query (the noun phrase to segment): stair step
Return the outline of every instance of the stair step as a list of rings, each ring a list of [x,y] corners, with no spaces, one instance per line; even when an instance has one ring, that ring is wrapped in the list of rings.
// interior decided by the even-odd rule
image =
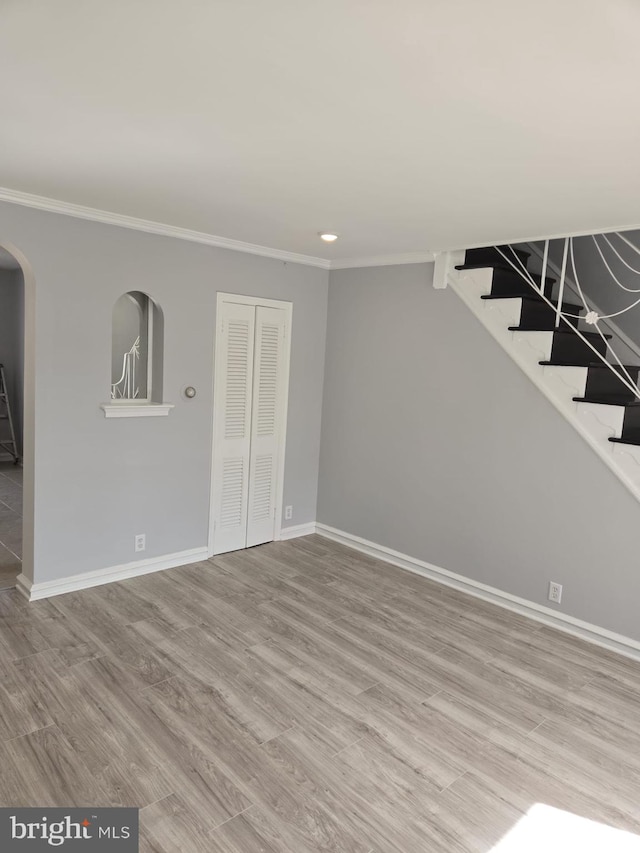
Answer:
[[[556,335],[568,335],[577,339],[580,340],[576,332],[571,329],[566,328],[548,329],[538,329],[524,328],[520,326],[510,326],[508,330],[515,331],[552,331]],[[598,333],[586,332],[581,331],[581,335],[586,338],[595,341],[602,341],[602,338],[607,339],[611,339],[612,335],[608,334],[601,337]],[[576,365],[579,366],[590,366],[588,365]]]
[[[483,269],[490,268],[494,269],[492,280],[491,295],[498,296],[535,296],[536,290],[514,269],[496,265],[468,265],[464,264],[456,266],[456,270],[475,269],[481,268]],[[553,277],[545,276],[545,296],[551,297],[553,286],[557,280]],[[541,282],[541,275],[534,273],[529,274],[538,289]]]
[[[501,245],[498,247],[490,247],[471,249],[467,250],[465,254],[465,264],[477,266],[493,266],[494,264],[503,265],[509,268],[509,263],[500,254],[497,250],[498,248],[505,252],[510,258],[514,256],[510,246],[505,245]],[[519,249],[514,249],[515,253],[526,267],[530,253]]]
[[[640,401],[629,392],[629,396],[626,398],[622,395],[618,394],[606,395],[602,395],[598,397],[593,396],[573,397],[572,399],[577,402],[592,403],[604,405],[615,405],[627,407],[636,406],[640,406]]]
[[[584,396],[584,402],[598,402],[612,398],[627,399],[633,396],[626,383],[628,381],[621,368],[600,362],[592,362],[587,357],[586,361],[553,359],[538,362],[543,366],[572,367],[582,367],[587,368],[587,375]],[[634,365],[625,365],[624,370],[631,376],[632,383],[640,381],[640,366]]]
[[[491,291],[492,295],[509,295],[513,296],[530,295],[535,296],[536,290],[519,274],[513,270],[506,270],[499,268],[495,268],[492,276]],[[551,298],[554,284],[557,279],[547,276],[545,279],[544,294],[547,298]],[[532,278],[537,288],[539,288],[541,280],[541,276],[533,273]]]
[[[640,432],[636,435],[625,437],[609,437],[608,441],[615,443],[627,444],[632,445],[640,445]]]
[[[526,302],[530,302],[537,305],[542,304],[549,308],[547,303],[537,294],[532,291],[528,293],[514,296],[501,294],[485,294],[480,297],[484,300],[496,300],[516,298],[520,298]],[[583,311],[584,307],[576,303],[562,302],[562,310],[565,312],[576,312]],[[556,309],[558,301],[550,300]]]
[[[604,357],[606,353],[606,342],[597,333],[581,332],[586,341],[579,337],[574,330],[568,328],[562,329],[532,329],[511,326],[510,331],[539,332],[553,332],[551,357],[538,363],[542,365],[589,367],[594,358],[594,350]],[[604,339],[612,337],[608,335]]]
[[[619,437],[609,437],[608,440],[613,443],[617,443],[633,445],[640,445],[640,432],[637,436],[625,438]]]
[[[539,361],[539,365],[548,366],[585,367],[591,370],[605,370],[610,371],[619,369],[613,365],[606,365],[600,361],[596,362],[596,361],[585,363],[581,361],[563,360],[550,359],[550,360]],[[624,365],[625,369],[631,373],[634,371],[640,371],[640,366],[634,365]]]
[[[629,397],[632,393],[629,389],[627,384],[628,380],[621,369],[610,370],[606,368],[602,370],[589,370],[585,390],[585,396],[591,398],[609,397],[613,395],[624,397]],[[629,375],[632,384],[637,383],[640,377],[640,369],[637,367],[627,367],[626,371]]]
[[[602,356],[606,355],[606,342],[596,333],[583,333],[584,340],[573,331],[569,329],[557,329],[553,334],[553,342],[551,354],[551,358],[583,360],[589,362],[594,359],[594,351]]]
[[[522,318],[520,325],[508,327],[510,331],[549,331],[561,333],[564,332],[572,332],[568,329],[566,323],[570,324],[573,328],[577,328],[580,318],[568,318],[557,328],[555,324],[555,314],[551,313],[548,317],[526,319]]]
[[[466,262],[455,266],[455,269],[460,270],[486,269],[490,268],[503,271],[510,272],[520,275],[520,272],[516,272],[516,269],[506,261],[494,261],[490,262],[480,262],[470,263]],[[527,270],[528,275],[529,273],[534,279],[537,274],[531,272]],[[522,268],[518,267],[519,271]]]

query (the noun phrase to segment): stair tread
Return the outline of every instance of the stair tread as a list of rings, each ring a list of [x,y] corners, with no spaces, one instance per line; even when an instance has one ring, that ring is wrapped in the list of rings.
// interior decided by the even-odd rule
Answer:
[[[590,362],[586,364],[581,362],[557,360],[544,360],[539,362],[540,365],[547,366],[558,366],[579,367],[583,367],[591,369],[604,369],[618,373],[618,367],[614,365],[609,365],[599,361],[597,362]],[[624,369],[630,372],[633,371],[640,371],[640,365],[624,365]]]
[[[504,272],[510,273],[519,278],[528,286],[531,286],[523,277],[520,270],[511,266],[506,262],[495,262],[491,263],[481,262],[476,262],[460,264],[455,266],[456,270],[460,271],[478,269],[498,269]],[[527,273],[536,281],[541,281],[541,274],[532,272],[527,270]],[[547,275],[545,278],[545,284],[555,284],[558,279]]]
[[[540,298],[537,294],[531,293],[532,294],[514,295],[503,295],[485,294],[481,296],[481,299],[486,300],[515,299],[520,299],[540,304],[541,302],[548,307],[548,303]],[[577,310],[581,311],[585,308],[579,304],[573,303],[563,302],[562,305],[563,310]],[[555,308],[558,304],[553,300],[549,300]]]
[[[615,405],[627,407],[636,407],[640,406],[640,402],[637,398],[625,399],[623,395],[594,395],[582,397],[573,397],[572,399],[577,402],[592,403],[604,405]]]
[[[519,274],[520,274],[518,270],[511,266],[507,260],[501,259],[500,260],[496,259],[493,263],[481,262],[471,262],[460,264],[455,266],[455,269],[461,270],[468,269],[498,268]],[[533,276],[537,274],[529,273]]]
[[[551,332],[555,334],[572,335],[579,337],[574,330],[566,328],[540,329],[518,326],[508,326],[509,330],[514,331],[530,331]],[[580,331],[580,333],[583,337],[601,340],[603,336],[606,339],[611,339],[613,335],[604,335],[602,336],[597,333]]]
[[[634,445],[640,445],[640,432],[637,436],[621,437],[622,438],[614,437],[609,437],[609,441],[614,443],[618,443]]]

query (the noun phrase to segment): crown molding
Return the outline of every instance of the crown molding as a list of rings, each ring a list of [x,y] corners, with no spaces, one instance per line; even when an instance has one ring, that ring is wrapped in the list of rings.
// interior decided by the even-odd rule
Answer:
[[[338,259],[333,260],[287,251],[210,234],[167,224],[102,210],[8,188],[0,187],[0,201],[16,204],[45,211],[178,239],[230,250],[329,270],[426,263],[433,262],[440,252],[430,251]],[[486,247],[498,243],[522,243],[571,236],[580,236],[621,231],[640,230],[640,226],[609,227],[539,238],[527,237],[497,241],[487,241],[466,246],[465,249]],[[451,247],[440,251],[452,251]]]
[[[414,253],[406,253],[387,255],[353,258],[339,259],[331,260],[329,269],[334,270],[379,266],[384,266],[425,263],[434,261],[435,257],[435,253],[431,252],[416,252]]]
[[[331,260],[273,248],[210,234],[167,224],[102,210],[7,188],[0,187],[0,200],[10,203],[81,219],[93,221],[162,236],[170,237],[229,250],[330,270],[365,267],[397,265],[432,262],[435,256],[433,252],[422,252]]]
[[[330,270],[330,260],[272,248],[209,234],[180,227],[66,202],[28,193],[0,187],[0,201],[3,201],[45,211],[140,231],[161,236],[166,236],[239,252],[261,256],[292,263],[296,263]]]

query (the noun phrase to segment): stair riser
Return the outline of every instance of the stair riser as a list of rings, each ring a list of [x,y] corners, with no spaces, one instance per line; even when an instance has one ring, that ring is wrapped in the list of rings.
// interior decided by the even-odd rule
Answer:
[[[556,314],[553,308],[542,302],[537,303],[529,301],[525,301],[522,308],[520,326],[528,328],[550,330],[555,328]],[[577,327],[580,318],[570,318],[571,325]],[[566,324],[561,320],[560,328],[567,328]]]
[[[640,407],[634,407],[625,409],[624,421],[622,431],[622,438],[633,437],[637,437],[640,433]]]
[[[515,272],[495,268],[492,283],[491,294],[497,296],[530,296],[536,292],[530,285]],[[547,279],[545,287],[545,295],[549,298],[551,298],[553,283],[552,279]]]
[[[485,263],[489,266],[496,264],[509,264],[494,247],[489,247],[485,248],[466,250],[465,263],[474,264],[480,264]],[[514,250],[526,268],[528,258],[528,254],[520,250]],[[506,247],[501,247],[511,259],[511,250],[506,251]]]
[[[590,369],[588,375],[585,396],[590,397],[595,397],[605,394],[619,394],[627,396],[632,399],[634,395],[622,381],[617,374],[610,370],[594,369]],[[632,380],[637,383],[638,379],[638,372],[633,370],[630,374]]]
[[[584,361],[586,365],[587,363],[596,361],[598,357],[589,346],[576,335],[570,334],[555,335],[552,350],[552,360],[557,361],[580,362]],[[597,351],[604,355],[606,348],[605,342],[601,340],[593,340],[591,343]]]

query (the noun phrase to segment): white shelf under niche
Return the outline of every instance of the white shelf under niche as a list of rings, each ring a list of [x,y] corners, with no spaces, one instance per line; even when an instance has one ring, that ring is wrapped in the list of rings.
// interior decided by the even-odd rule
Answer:
[[[106,418],[158,417],[168,416],[169,412],[174,408],[174,404],[163,403],[163,404],[133,401],[120,401],[100,404],[100,407],[104,412]]]

